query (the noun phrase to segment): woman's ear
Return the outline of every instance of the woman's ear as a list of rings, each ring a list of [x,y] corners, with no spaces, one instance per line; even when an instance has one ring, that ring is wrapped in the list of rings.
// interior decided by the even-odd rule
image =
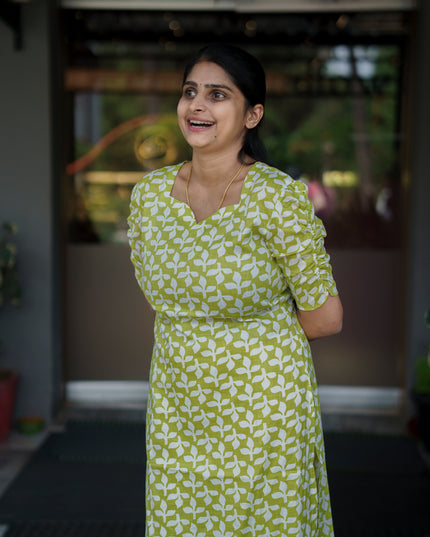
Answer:
[[[262,104],[258,104],[254,106],[249,108],[247,112],[246,127],[249,129],[256,127],[261,120],[263,116],[264,112],[264,107]]]

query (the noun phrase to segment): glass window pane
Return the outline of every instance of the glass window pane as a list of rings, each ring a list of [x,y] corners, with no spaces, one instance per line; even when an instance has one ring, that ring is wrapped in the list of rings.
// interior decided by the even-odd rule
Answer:
[[[260,58],[266,70],[268,91],[262,136],[273,164],[308,185],[310,197],[328,232],[326,241],[344,303],[345,321],[342,335],[312,344],[319,382],[325,384],[398,386],[402,384],[402,269],[404,249],[401,232],[406,222],[401,181],[402,130],[401,117],[404,53],[410,25],[405,13],[380,13],[302,15],[217,13],[105,12],[68,11],[64,14],[68,37],[68,63],[65,86],[73,113],[66,188],[69,207],[69,240],[79,252],[78,266],[90,251],[79,245],[91,242],[114,255],[126,255],[126,221],[131,187],[148,171],[191,158],[176,124],[176,108],[185,60],[206,42],[207,36],[241,45]],[[105,261],[104,256],[99,265],[90,265],[88,279],[94,282]],[[127,323],[121,313],[107,330],[114,335],[116,325]],[[79,307],[76,307],[76,333],[81,334]],[[118,274],[115,278],[120,289],[125,276]],[[82,291],[82,301],[89,301],[88,292]],[[111,248],[113,243],[125,245],[122,249]],[[81,283],[71,292],[80,294]],[[99,353],[102,361],[106,358],[103,349]],[[101,291],[93,298],[100,301]]]

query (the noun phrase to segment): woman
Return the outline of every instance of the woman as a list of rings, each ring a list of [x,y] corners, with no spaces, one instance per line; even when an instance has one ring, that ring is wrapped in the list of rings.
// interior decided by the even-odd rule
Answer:
[[[265,96],[265,73],[256,59],[238,48],[213,44],[201,50],[185,69],[182,94],[177,110],[180,129],[193,150],[192,161],[154,171],[137,184],[132,194],[129,236],[137,280],[155,312],[155,340],[150,378],[147,432],[147,536],[218,537],[259,536],[329,536],[333,533],[317,390],[308,340],[340,331],[342,320],[342,309],[323,244],[324,228],[314,214],[304,185],[269,165],[257,133],[263,116]]]

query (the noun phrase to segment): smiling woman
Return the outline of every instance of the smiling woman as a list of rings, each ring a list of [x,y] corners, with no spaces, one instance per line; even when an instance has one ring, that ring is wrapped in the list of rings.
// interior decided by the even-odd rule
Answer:
[[[253,159],[265,160],[265,155],[254,155],[250,152],[241,151],[249,131],[256,128],[263,116],[264,108],[264,93],[257,104],[251,105],[229,74],[217,63],[201,60],[185,73],[182,96],[177,106],[178,122],[185,139],[193,149],[193,161],[180,169],[171,192],[172,196],[191,206],[197,221],[203,220],[224,206],[239,203],[242,185]],[[241,166],[237,169],[238,155],[241,155]],[[230,172],[235,165],[237,172]]]
[[[185,138],[192,147],[196,144],[199,149],[206,148],[210,151],[223,153],[228,147],[235,160],[242,146],[247,127],[258,122],[263,114],[263,104],[252,106],[247,103],[244,96],[238,87],[234,85],[224,69],[214,63],[203,61],[194,66],[183,86],[183,92],[177,108],[179,126]],[[207,136],[192,136],[195,134],[204,134]]]
[[[205,47],[187,66],[177,112],[180,129],[193,151],[191,161],[162,168],[147,175],[133,190],[128,234],[138,283],[155,313],[154,348],[151,368],[147,436],[147,536],[260,536],[331,537],[333,533],[317,387],[308,339],[336,333],[341,329],[342,309],[324,245],[325,228],[314,213],[305,185],[268,164],[257,130],[264,114],[265,74],[258,61],[243,50],[222,44]]]

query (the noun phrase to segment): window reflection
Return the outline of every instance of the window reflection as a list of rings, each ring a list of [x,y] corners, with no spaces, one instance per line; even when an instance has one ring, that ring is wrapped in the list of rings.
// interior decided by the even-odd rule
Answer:
[[[75,136],[75,147],[79,157],[68,166],[67,171],[73,178],[74,209],[72,213],[69,238],[70,242],[106,242],[123,243],[127,241],[126,232],[126,221],[128,214],[131,191],[135,183],[148,171],[189,158],[189,151],[182,139],[174,114],[149,114],[141,116],[132,116],[137,110],[139,100],[128,97],[125,109],[124,118],[131,115],[132,119],[126,119],[113,127],[99,140],[93,145],[88,143],[89,132],[83,129]],[[115,117],[105,114],[104,121],[109,127],[118,121],[118,110],[121,110],[121,96],[107,96],[110,107],[103,102],[106,96],[100,95],[96,102],[97,108],[109,110],[111,106],[117,105]],[[75,105],[76,114],[85,113],[87,108],[79,108],[79,98]]]
[[[188,159],[190,154],[177,130],[175,112],[185,62],[209,37],[244,46],[261,60],[267,71],[268,93],[263,136],[274,165],[307,184],[316,210],[328,230],[327,242],[345,309],[344,332],[335,338],[312,343],[319,384],[398,386],[403,384],[403,306],[402,302],[404,250],[399,231],[406,223],[405,211],[401,211],[400,164],[405,165],[404,143],[400,131],[400,92],[408,93],[407,79],[402,71],[413,26],[408,13],[390,12],[305,14],[209,12],[62,10],[67,37],[68,66],[64,75],[70,116],[67,176],[62,188],[69,203],[69,241],[75,242],[67,248],[68,297],[67,304],[68,364],[73,378],[99,378],[106,373],[106,361],[133,356],[140,363],[143,346],[147,351],[147,378],[151,351],[152,316],[145,322],[134,312],[141,297],[132,273],[128,248],[112,246],[124,242],[130,189],[145,172],[167,163]],[[122,379],[130,367],[122,360],[115,375]],[[142,325],[149,329],[142,343]]]
[[[399,69],[400,49],[395,45],[279,47],[255,44],[253,52],[261,57],[268,75],[268,95],[263,136],[273,164],[306,183],[317,214],[323,220],[328,232],[327,247],[332,248],[396,248],[399,242],[399,195],[400,175],[398,163]],[[175,113],[180,84],[180,70],[170,54],[168,61],[159,56],[157,60],[146,59],[144,67],[139,72],[133,62],[118,61],[114,69],[70,68],[67,75],[68,87],[74,96],[74,159],[67,168],[73,192],[69,239],[73,242],[124,242],[129,198],[133,185],[147,171],[188,159],[190,155],[177,126]],[[98,44],[99,54],[103,54],[103,44]]]

